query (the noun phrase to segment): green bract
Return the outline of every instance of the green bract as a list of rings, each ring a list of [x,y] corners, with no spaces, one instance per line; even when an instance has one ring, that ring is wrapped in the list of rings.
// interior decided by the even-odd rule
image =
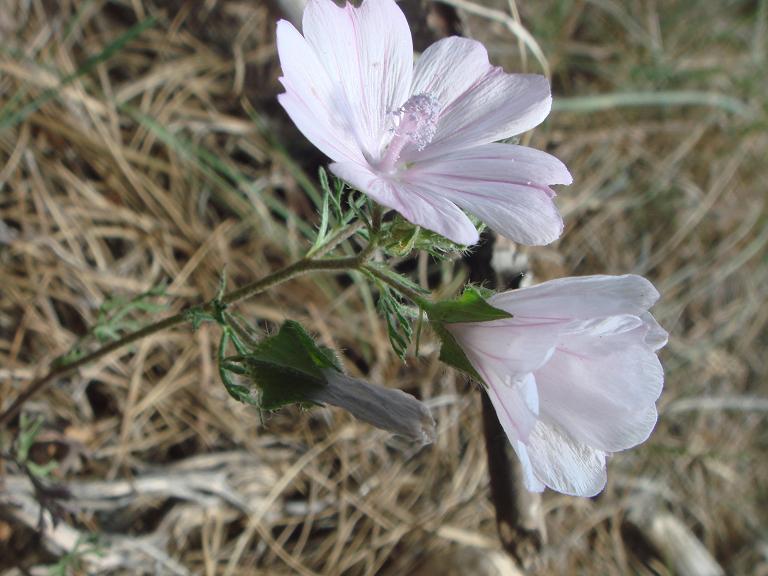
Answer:
[[[455,255],[460,255],[467,251],[467,247],[453,242],[439,234],[413,224],[398,215],[383,225],[381,235],[382,235],[381,246],[386,253],[395,257],[403,257],[409,255],[412,251],[424,250],[434,257],[443,259]]]
[[[259,389],[259,407],[268,410],[273,410],[290,403],[308,402],[313,391],[326,386],[327,380],[325,373],[328,369],[341,373],[341,367],[337,358],[331,350],[317,345],[300,324],[291,320],[286,320],[276,335],[265,338],[246,354],[235,358],[235,362],[243,366],[248,377]]]
[[[472,365],[461,348],[445,325],[454,323],[469,322],[484,322],[513,317],[510,313],[496,308],[487,303],[484,297],[485,289],[473,286],[467,286],[461,296],[453,300],[444,301],[428,305],[426,309],[430,324],[441,341],[440,360],[462,371],[480,382],[484,382]]]

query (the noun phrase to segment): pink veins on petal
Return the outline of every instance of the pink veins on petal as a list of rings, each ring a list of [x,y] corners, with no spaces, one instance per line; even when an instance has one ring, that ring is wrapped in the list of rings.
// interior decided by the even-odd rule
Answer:
[[[283,72],[281,81],[286,91],[277,98],[301,132],[334,162],[329,166],[333,173],[413,223],[436,232],[460,244],[474,244],[478,239],[478,232],[464,211],[474,214],[502,235],[524,244],[543,245],[558,238],[564,227],[550,185],[572,183],[568,169],[555,157],[532,148],[494,143],[529,130],[543,121],[551,107],[550,85],[544,76],[508,73],[490,64],[486,50],[479,42],[454,36],[431,45],[414,64],[412,41],[407,21],[394,0],[364,0],[360,6],[338,6],[331,0],[309,0],[302,22],[303,35],[285,20],[277,25],[277,46]]]

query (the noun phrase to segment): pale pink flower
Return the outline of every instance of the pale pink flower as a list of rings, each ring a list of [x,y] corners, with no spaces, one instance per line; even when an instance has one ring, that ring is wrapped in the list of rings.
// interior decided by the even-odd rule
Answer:
[[[445,324],[482,379],[501,423],[522,464],[527,489],[540,492],[546,486],[566,494],[592,496],[601,491],[606,483],[606,455],[635,446],[648,438],[657,420],[656,402],[663,386],[663,371],[656,351],[667,343],[667,335],[647,310],[659,297],[653,285],[640,276],[590,276],[558,279],[528,288],[497,294],[488,299],[488,304],[512,314],[511,318],[486,322]]]
[[[394,209],[411,222],[441,234],[457,243],[469,245],[478,241],[478,233],[463,209],[476,215],[496,231],[522,244],[544,245],[558,238],[564,225],[554,202],[550,184],[569,184],[572,178],[564,165],[555,157],[529,147],[492,143],[527,131],[542,122],[551,108],[550,86],[544,76],[507,73],[489,63],[487,52],[479,42],[459,37],[445,38],[426,49],[414,67],[411,34],[404,15],[393,0],[364,0],[359,9],[350,4],[340,7],[331,0],[310,0],[303,14],[303,36],[286,20],[277,25],[277,44],[286,92],[278,100],[304,135],[334,162],[330,167],[333,173],[386,207]]]

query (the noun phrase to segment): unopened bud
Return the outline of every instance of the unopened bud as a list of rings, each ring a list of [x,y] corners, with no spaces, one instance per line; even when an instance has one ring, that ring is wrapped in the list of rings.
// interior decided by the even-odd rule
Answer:
[[[435,437],[435,422],[427,407],[413,396],[398,389],[392,389],[368,383],[329,369],[324,372],[327,384],[311,391],[307,398],[314,402],[333,405],[345,409],[357,418],[374,426],[419,442],[423,445],[433,442]]]

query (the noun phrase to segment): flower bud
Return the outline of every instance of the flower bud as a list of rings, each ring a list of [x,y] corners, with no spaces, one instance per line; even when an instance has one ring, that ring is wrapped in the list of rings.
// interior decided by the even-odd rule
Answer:
[[[327,384],[308,393],[308,399],[317,403],[334,405],[347,411],[357,418],[374,426],[408,438],[424,445],[433,442],[435,437],[435,422],[427,407],[413,396],[398,389],[392,389],[368,383],[348,376],[335,370],[327,369],[324,373]]]

